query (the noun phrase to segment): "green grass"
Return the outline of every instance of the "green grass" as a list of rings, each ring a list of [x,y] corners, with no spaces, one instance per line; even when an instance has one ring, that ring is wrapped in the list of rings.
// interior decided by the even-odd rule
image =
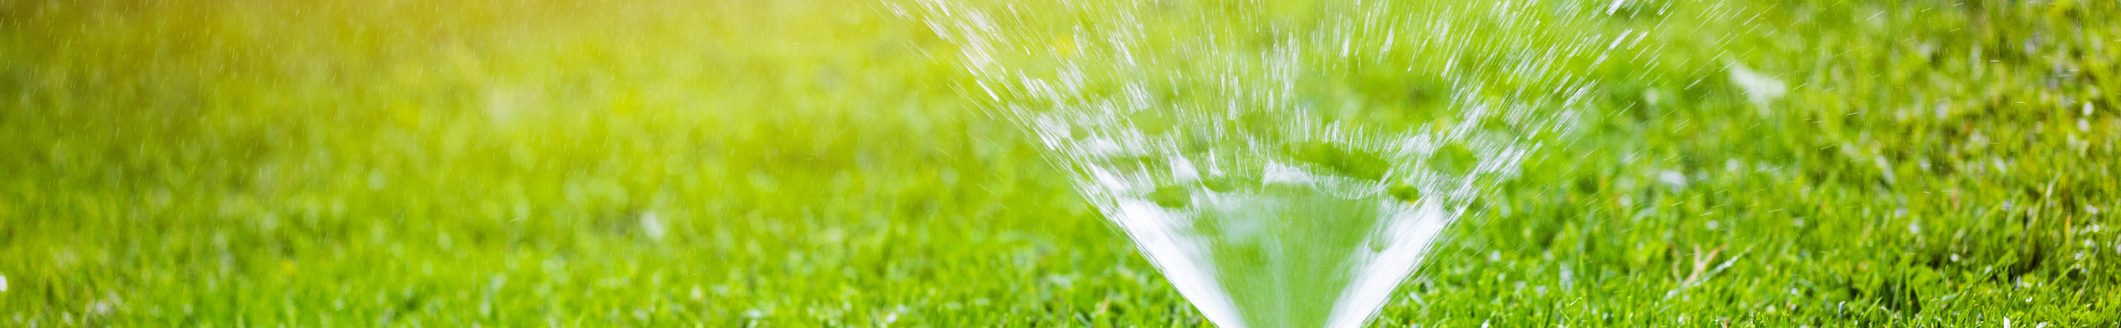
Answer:
[[[6,326],[469,325],[1204,326],[1205,322],[1068,184],[1025,135],[966,96],[954,48],[920,23],[866,3],[790,1],[0,1],[0,320]],[[2111,326],[2121,317],[2121,37],[2121,7],[2110,1],[1638,1],[1607,10],[1610,2],[1538,6],[1590,16],[1577,33],[1648,33],[1646,46],[1607,65],[1570,65],[1597,82],[1594,107],[1568,141],[1551,146],[1459,223],[1386,307],[1376,324],[1437,326],[1738,325]],[[1732,77],[1734,63],[1788,83],[1788,95],[1756,104]],[[1350,88],[1420,93],[1424,83],[1366,74]]]

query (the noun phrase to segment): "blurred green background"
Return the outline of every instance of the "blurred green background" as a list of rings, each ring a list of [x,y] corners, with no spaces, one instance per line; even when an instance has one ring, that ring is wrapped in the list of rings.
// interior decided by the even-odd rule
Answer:
[[[229,326],[233,325],[1194,326],[1206,324],[1017,130],[959,92],[971,77],[923,22],[865,1],[680,1],[0,0],[0,307],[0,325]],[[1596,108],[1567,144],[1550,147],[1456,227],[1374,321],[1386,326],[1557,325],[2113,325],[2121,316],[2121,186],[2121,5],[2108,1],[1533,1],[1528,8],[1582,13],[1581,31],[1646,33],[1656,52],[1579,73],[1598,81]],[[1780,97],[1747,92],[1749,84],[1784,83]]]

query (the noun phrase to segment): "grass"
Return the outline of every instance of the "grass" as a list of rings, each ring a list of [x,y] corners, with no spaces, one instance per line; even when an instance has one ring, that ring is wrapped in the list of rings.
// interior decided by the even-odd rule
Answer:
[[[0,321],[10,326],[663,325],[742,326],[1199,326],[1201,319],[1014,127],[977,109],[949,43],[880,5],[801,1],[290,1],[0,0],[0,295]],[[1597,81],[1595,107],[1569,141],[1547,149],[1456,226],[1374,322],[1381,325],[2106,326],[2121,322],[2121,164],[2121,8],[2108,1],[1644,1],[1527,4],[1584,17],[1579,33],[1643,32],[1649,44],[1607,66],[1568,66]],[[1787,83],[1781,98],[1749,95],[1744,71]],[[1380,92],[1419,87],[1384,76],[1357,82]]]

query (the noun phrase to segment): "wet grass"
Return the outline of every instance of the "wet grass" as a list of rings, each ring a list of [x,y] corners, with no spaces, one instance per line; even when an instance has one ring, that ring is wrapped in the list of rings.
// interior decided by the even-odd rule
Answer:
[[[10,325],[634,325],[1191,326],[1205,323],[1019,132],[960,94],[966,76],[926,27],[873,5],[795,1],[643,2],[503,1],[0,1],[0,321]],[[1581,67],[1599,83],[1596,107],[1570,139],[1547,148],[1477,214],[1460,222],[1377,319],[1382,325],[1794,325],[2104,326],[2121,319],[2121,197],[2121,11],[2113,2],[1772,1],[1724,2],[1652,1],[1537,5],[1599,16],[1585,31],[1647,33],[1648,45],[1610,65]],[[1381,95],[1433,93],[1433,82],[1374,76],[1352,87]],[[1761,81],[1782,81],[1785,94],[1763,95]]]

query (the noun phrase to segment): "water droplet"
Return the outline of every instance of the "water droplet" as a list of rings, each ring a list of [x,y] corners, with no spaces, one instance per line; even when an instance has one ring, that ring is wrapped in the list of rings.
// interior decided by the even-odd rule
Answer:
[[[643,233],[652,240],[660,241],[664,238],[666,231],[664,224],[659,220],[659,216],[654,212],[650,211],[640,215],[640,223]]]
[[[1688,184],[1687,178],[1681,172],[1667,170],[1665,171],[1661,171],[1658,175],[1658,181],[1674,189],[1684,189]]]
[[[1749,100],[1756,105],[1764,109],[1771,102],[1778,99],[1787,93],[1787,85],[1783,81],[1755,71],[1741,64],[1732,63],[1729,67],[1729,76],[1731,83],[1740,87],[1747,95]]]
[[[1618,10],[1624,6],[1627,0],[1614,0],[1608,7],[1606,11],[1606,15],[1611,15],[1615,14]]]

